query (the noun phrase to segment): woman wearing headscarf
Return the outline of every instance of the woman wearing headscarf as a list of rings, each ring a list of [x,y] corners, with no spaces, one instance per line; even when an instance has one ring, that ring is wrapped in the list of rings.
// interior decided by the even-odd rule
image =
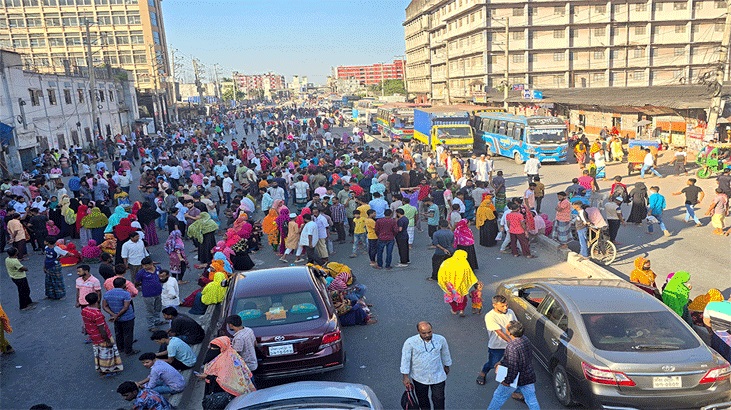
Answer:
[[[218,224],[214,221],[207,212],[201,212],[199,215],[199,219],[193,222],[188,228],[187,232],[188,236],[194,240],[198,250],[198,260],[202,266],[211,262],[212,258],[211,250],[216,246],[215,233],[218,228]]]
[[[182,280],[187,266],[187,259],[185,251],[185,247],[180,230],[176,229],[169,233],[169,235],[165,243],[164,248],[169,256],[170,273],[178,282],[181,286],[189,282]]]
[[[279,210],[279,214],[275,221],[278,231],[280,240],[279,241],[278,253],[280,256],[280,260],[284,254],[286,246],[285,245],[286,239],[288,235],[290,217],[288,208],[286,206],[282,206]]]
[[[466,219],[462,219],[456,224],[454,232],[454,248],[464,251],[467,255],[467,259],[472,270],[476,270],[479,269],[474,246],[474,237]]]
[[[197,375],[198,378],[206,381],[204,394],[206,397],[204,401],[209,400],[217,393],[225,393],[234,397],[245,395],[256,390],[252,381],[253,376],[242,357],[233,349],[230,338],[226,336],[220,336],[211,341],[205,357],[203,371]]]
[[[114,208],[114,213],[111,214],[108,219],[108,223],[103,233],[111,233],[114,227],[119,224],[122,219],[127,218],[130,214],[126,212],[122,206],[118,206]]]
[[[467,296],[470,290],[478,281],[467,259],[467,253],[463,250],[456,250],[452,256],[444,261],[441,265],[438,272],[438,282],[444,293],[444,300],[452,307],[452,314],[459,314],[464,317],[464,310],[467,304]]]
[[[656,287],[656,275],[651,269],[651,264],[650,260],[643,257],[637,257],[634,262],[634,269],[630,275],[630,282],[637,283],[646,286]]]
[[[213,276],[213,280],[204,287],[201,293],[201,302],[206,305],[211,305],[220,303],[224,300],[226,293],[226,288],[222,286],[222,282],[226,279],[226,274],[223,272],[215,272]]]
[[[637,182],[634,187],[629,193],[632,205],[631,210],[626,222],[640,224],[647,216],[647,212],[648,194],[646,185],[642,182]]]
[[[76,213],[75,228],[78,233],[79,231],[79,237],[82,243],[88,243],[89,240],[92,239],[91,235],[91,231],[87,228],[83,227],[82,222],[83,218],[88,215],[89,211],[88,201],[83,200],[77,207]]]
[[[262,232],[267,235],[268,241],[275,253],[278,249],[279,241],[279,234],[278,229],[276,224],[276,220],[278,215],[276,210],[273,207],[262,221]]]
[[[7,354],[11,354],[15,352],[13,348],[10,344],[5,337],[5,333],[12,334],[13,330],[11,326],[10,321],[7,315],[0,304],[0,353],[4,355]]]
[[[68,195],[63,195],[60,200],[59,204],[61,211],[61,218],[59,227],[60,231],[59,237],[64,238],[67,236],[71,236],[72,238],[76,236],[75,224],[76,220],[76,214],[70,206],[70,199]]]
[[[692,326],[692,321],[688,310],[689,298],[689,293],[692,287],[689,283],[690,275],[687,271],[677,271],[668,282],[665,286],[662,292],[662,299],[665,304],[688,323],[688,324]]]
[[[122,257],[122,253],[121,251],[123,244],[129,240],[129,236],[138,230],[132,226],[133,217],[129,216],[119,221],[119,222],[113,229],[113,233],[116,239],[115,264],[120,264],[124,262]]]
[[[146,201],[141,204],[140,208],[137,212],[137,219],[143,229],[145,240],[149,246],[153,246],[159,244],[159,240],[157,235],[155,222],[161,215],[154,209],[152,207],[149,202]]]
[[[496,209],[492,201],[492,196],[488,194],[484,198],[478,208],[476,214],[476,226],[479,230],[480,246],[491,247],[497,244],[496,237],[498,233],[498,225],[495,213]]]
[[[99,207],[92,207],[89,213],[81,219],[81,226],[85,229],[89,230],[91,238],[100,244],[104,241],[104,232],[105,228],[108,224],[108,219],[101,211]]]
[[[378,323],[376,319],[370,316],[367,306],[363,306],[363,304],[359,302],[354,302],[346,297],[346,290],[333,290],[329,292],[330,298],[335,309],[339,322],[343,326],[366,325]]]

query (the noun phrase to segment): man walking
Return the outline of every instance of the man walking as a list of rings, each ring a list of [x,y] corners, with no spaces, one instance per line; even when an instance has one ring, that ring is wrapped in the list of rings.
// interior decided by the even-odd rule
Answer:
[[[511,339],[506,346],[505,353],[499,364],[507,369],[507,374],[504,379],[498,386],[494,393],[487,410],[499,410],[515,390],[520,390],[524,397],[525,402],[530,410],[541,410],[535,392],[536,377],[532,364],[531,344],[529,340],[524,334],[524,327],[519,321],[512,321],[506,326]],[[514,382],[517,377],[517,388],[511,386]]]
[[[528,179],[529,184],[534,181],[534,178],[539,176],[539,169],[541,166],[540,160],[535,157],[535,154],[530,154],[529,157],[524,166],[524,171]]]
[[[482,369],[477,378],[477,384],[484,385],[486,381],[486,375],[496,364],[502,360],[508,343],[512,340],[509,335],[507,329],[508,324],[512,321],[518,321],[513,311],[507,307],[507,299],[502,295],[495,295],[492,299],[493,309],[484,316],[485,324],[489,335],[488,348],[488,361],[483,365]]]
[[[646,147],[645,151],[646,153],[643,161],[643,165],[641,169],[641,178],[645,178],[645,172],[649,170],[653,173],[658,177],[662,178],[662,176],[655,168],[655,158],[652,154],[650,149]]]
[[[374,269],[381,269],[384,267],[383,254],[385,248],[386,254],[385,268],[390,270],[392,261],[392,253],[394,245],[395,236],[398,232],[398,228],[396,220],[392,218],[393,212],[389,209],[384,210],[384,217],[376,220],[375,231],[378,237],[377,248],[377,265]]]
[[[22,265],[17,256],[19,251],[15,248],[9,248],[7,252],[8,256],[5,261],[6,269],[11,279],[17,288],[20,310],[25,311],[35,309],[37,302],[33,302],[30,296],[31,291],[28,282],[26,274],[28,268]]]
[[[139,230],[129,234],[129,240],[122,245],[121,251],[121,255],[125,264],[129,271],[130,275],[133,279],[141,267],[143,258],[149,256],[149,253],[145,247],[144,242],[140,240]]]
[[[665,236],[670,236],[670,232],[667,230],[662,218],[662,214],[666,206],[666,201],[664,196],[659,193],[659,186],[652,186],[650,189],[650,195],[648,199],[648,217],[653,216],[659,225]],[[649,234],[653,234],[653,224],[648,220],[647,233]]]
[[[448,221],[444,219],[439,219],[439,229],[432,235],[432,245],[434,248],[434,253],[432,257],[432,273],[430,277],[427,277],[427,280],[436,281],[438,278],[438,271],[443,261],[451,256],[454,250],[453,246],[454,242],[454,235],[451,229],[450,230]]]
[[[697,181],[694,177],[687,180],[687,186],[677,192],[673,193],[674,196],[684,194],[685,196],[685,206],[686,212],[684,220],[687,224],[692,219],[695,223],[697,227],[701,227],[702,225],[695,213],[694,206],[702,202],[705,194],[701,188],[695,185]]]
[[[409,338],[403,343],[400,370],[405,388],[409,390],[414,389],[421,409],[426,410],[433,408],[437,410],[445,408],[445,385],[452,361],[446,339],[442,336],[432,332],[432,325],[428,322],[422,321],[417,324],[417,330],[419,334]],[[428,395],[431,389],[431,403]]]
[[[133,349],[134,335],[134,321],[135,317],[131,294],[125,289],[127,282],[125,278],[121,277],[116,277],[113,281],[114,288],[110,289],[105,293],[102,303],[103,310],[111,315],[109,320],[114,324],[115,339],[119,350],[128,355],[136,354],[140,351]]]
[[[395,237],[397,247],[399,252],[400,262],[396,267],[407,267],[410,262],[409,255],[408,233],[407,231],[409,223],[409,219],[405,215],[403,207],[396,210],[396,219],[398,231]]]
[[[605,204],[604,208],[610,239],[615,245],[620,245],[616,241],[616,239],[620,226],[626,223],[622,214],[621,205],[623,201],[622,197],[617,196]]]
[[[142,268],[136,273],[135,280],[136,285],[141,287],[141,291],[146,310],[146,315],[148,330],[152,332],[157,330],[156,326],[164,324],[160,317],[160,313],[162,309],[161,299],[162,289],[162,285],[159,278],[158,270],[153,263],[152,259],[148,256],[141,260]]]

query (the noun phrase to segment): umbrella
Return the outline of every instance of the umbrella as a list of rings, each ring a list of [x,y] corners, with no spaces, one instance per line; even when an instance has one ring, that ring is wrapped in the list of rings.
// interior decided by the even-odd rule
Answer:
[[[651,121],[647,120],[642,120],[637,122],[632,126],[636,127],[645,126],[651,124]]]

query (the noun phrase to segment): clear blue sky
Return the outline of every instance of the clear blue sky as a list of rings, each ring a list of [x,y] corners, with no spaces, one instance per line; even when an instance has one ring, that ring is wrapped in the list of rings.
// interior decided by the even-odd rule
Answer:
[[[368,64],[393,60],[395,56],[404,54],[403,21],[408,0],[169,0],[161,2],[168,44],[185,56],[181,62],[184,70],[192,72],[190,57],[195,56],[211,71],[214,63],[219,63],[224,76],[229,76],[232,70],[253,74],[273,71],[284,75],[289,82],[292,75],[307,75],[310,82],[323,83],[333,66]]]

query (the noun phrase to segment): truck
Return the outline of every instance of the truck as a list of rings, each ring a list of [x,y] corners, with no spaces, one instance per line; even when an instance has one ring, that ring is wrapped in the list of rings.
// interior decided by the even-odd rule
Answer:
[[[436,150],[437,145],[443,145],[451,150],[466,152],[472,151],[474,142],[474,134],[470,122],[470,112],[464,110],[460,110],[450,106],[438,106],[429,108],[414,108],[414,139],[427,146],[432,150]]]

